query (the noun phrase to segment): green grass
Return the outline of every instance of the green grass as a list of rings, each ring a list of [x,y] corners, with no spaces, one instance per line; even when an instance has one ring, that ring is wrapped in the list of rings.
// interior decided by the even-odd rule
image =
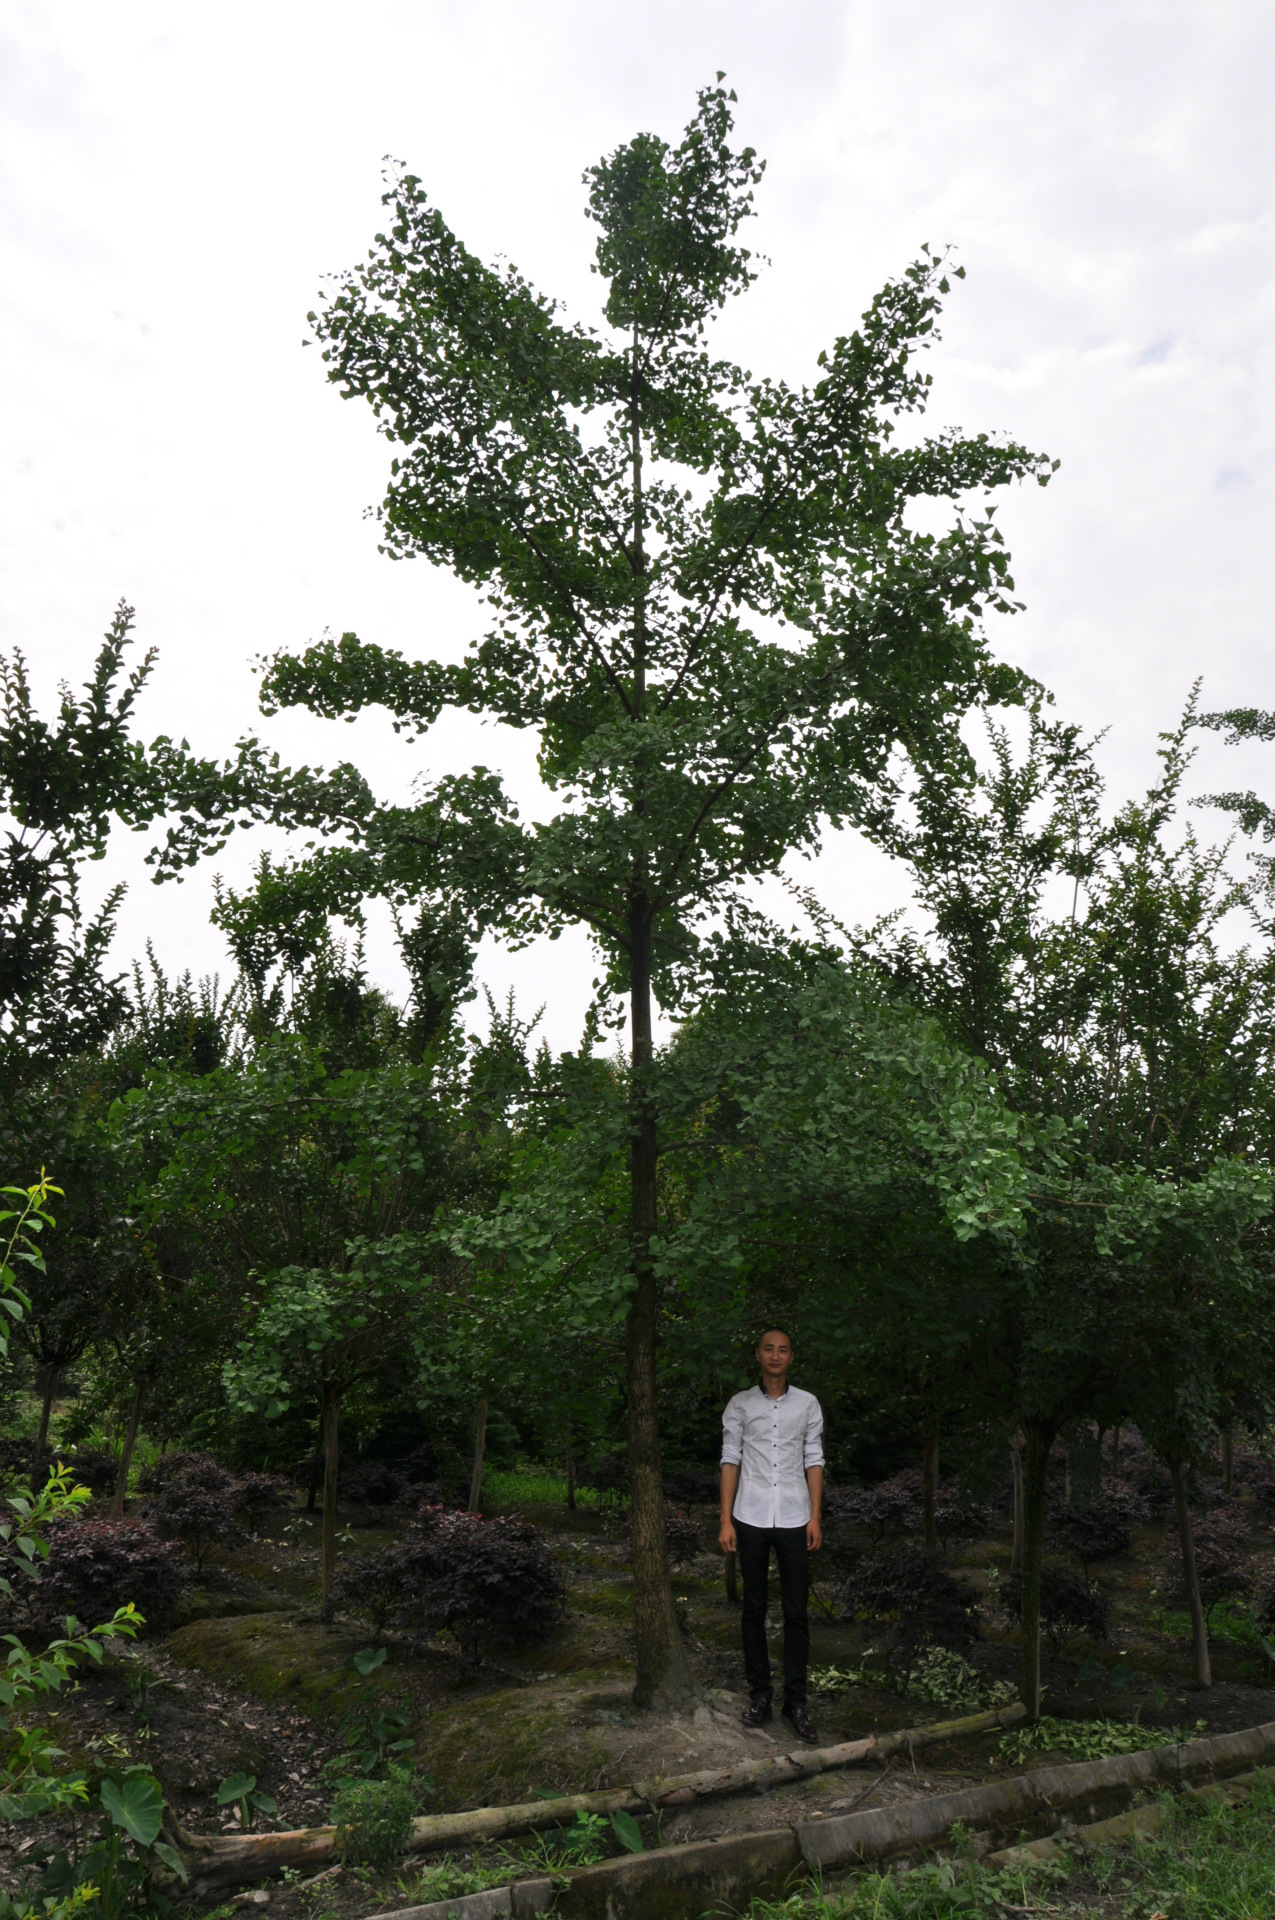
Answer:
[[[1214,1607],[1207,1621],[1210,1641],[1260,1649],[1264,1637],[1263,1630],[1251,1612],[1241,1602],[1223,1601]],[[1189,1614],[1171,1609],[1156,1608],[1152,1614],[1152,1623],[1157,1630],[1172,1639],[1190,1641],[1193,1630]]]
[[[1237,1808],[1169,1801],[1163,1831],[1126,1848],[1096,1850],[1030,1866],[994,1870],[971,1859],[932,1862],[911,1872],[862,1875],[827,1895],[809,1887],[780,1903],[753,1903],[747,1920],[1008,1920],[1021,1914],[1057,1915],[1059,1920],[1271,1920],[1275,1913],[1275,1793],[1262,1784]]]
[[[566,1505],[566,1482],[564,1476],[547,1470],[532,1468],[518,1468],[513,1470],[486,1470],[483,1475],[482,1496],[484,1501],[498,1508],[527,1504],[547,1504]],[[576,1503],[583,1507],[596,1506],[598,1497],[590,1490],[577,1489]]]

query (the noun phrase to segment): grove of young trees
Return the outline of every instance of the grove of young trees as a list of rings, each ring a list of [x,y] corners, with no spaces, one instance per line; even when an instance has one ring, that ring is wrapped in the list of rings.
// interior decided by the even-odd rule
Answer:
[[[718,1407],[739,1384],[759,1327],[782,1318],[826,1414],[834,1487],[924,1466],[925,1547],[934,1548],[940,1466],[974,1497],[1014,1463],[1023,1699],[1038,1712],[1047,1477],[1061,1441],[1085,1509],[1084,1462],[1102,1434],[1135,1427],[1171,1478],[1199,1681],[1209,1683],[1208,1628],[1194,1554],[1192,1474],[1223,1436],[1264,1436],[1274,1419],[1275,954],[1266,856],[1249,867],[1187,817],[1193,728],[1271,737],[1269,715],[1185,712],[1141,801],[1108,805],[1092,742],[1052,716],[1044,691],[996,657],[985,623],[1016,608],[991,496],[1052,472],[1049,458],[994,436],[920,432],[948,269],[929,251],[901,272],[795,388],[719,357],[712,325],[759,270],[743,240],[763,164],[732,144],[732,97],[718,80],[675,145],[641,134],[585,174],[602,298],[597,325],[567,324],[551,298],[467,252],[411,172],[393,171],[371,251],[309,318],[332,383],[369,406],[390,451],[381,527],[388,555],[422,556],[482,590],[488,622],[460,664],[404,657],[348,633],[268,663],[261,699],[336,720],[379,705],[422,747],[416,803],[384,804],[356,768],[287,770],[249,736],[224,763],[136,733],[130,609],[118,610],[85,690],[42,718],[20,658],[5,662],[0,754],[0,1147],[6,1179],[61,1189],[0,1368],[41,1407],[27,1469],[47,1464],[51,1411],[71,1374],[79,1394],[62,1432],[116,1436],[103,1472],[121,1514],[138,1435],[248,1471],[290,1470],[322,1501],[324,1606],[335,1607],[341,1477],[376,1463],[479,1504],[483,1457],[624,1464],[635,1582],[635,1704],[675,1703],[693,1687],[666,1569],[665,1473],[716,1467]],[[127,973],[112,956],[117,890],[92,917],[80,908],[84,862],[107,856],[113,827],[152,830],[155,877],[171,881],[255,821],[308,835],[216,903],[234,984],[171,980],[153,953]],[[512,1003],[466,1025],[481,938],[526,939],[586,927],[600,970],[579,1049],[554,1055]],[[795,931],[764,917],[755,884],[843,827],[865,834],[908,872],[916,913],[847,929],[807,894]],[[429,781],[429,737],[458,709],[534,734],[547,804],[528,822],[489,769]],[[358,936],[370,901],[390,904],[411,994],[401,1006],[368,977]],[[1217,795],[1248,831],[1271,832],[1271,811],[1253,795]]]

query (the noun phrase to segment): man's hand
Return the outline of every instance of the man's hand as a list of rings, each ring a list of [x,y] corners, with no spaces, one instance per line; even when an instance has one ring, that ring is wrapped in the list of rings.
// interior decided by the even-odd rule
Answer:
[[[722,1521],[719,1532],[719,1543],[724,1553],[734,1553],[736,1549],[736,1531],[732,1520],[728,1518]]]
[[[811,1519],[807,1526],[807,1542],[808,1550],[813,1552],[821,1549],[822,1535],[820,1519],[816,1516]]]

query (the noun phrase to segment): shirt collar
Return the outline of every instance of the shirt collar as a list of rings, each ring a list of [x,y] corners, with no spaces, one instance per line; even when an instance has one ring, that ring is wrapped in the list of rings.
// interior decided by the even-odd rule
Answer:
[[[783,1394],[776,1396],[769,1396],[763,1383],[758,1383],[757,1389],[766,1399],[781,1399],[787,1397],[791,1391],[791,1383],[786,1383]]]

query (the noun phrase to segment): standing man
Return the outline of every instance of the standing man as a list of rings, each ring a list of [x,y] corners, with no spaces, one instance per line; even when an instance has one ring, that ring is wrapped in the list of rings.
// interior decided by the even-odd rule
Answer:
[[[772,1719],[773,1692],[766,1629],[769,1563],[773,1548],[778,1566],[784,1626],[784,1718],[800,1740],[813,1745],[818,1735],[807,1713],[809,1553],[821,1547],[821,1508],[823,1481],[822,1413],[816,1397],[787,1383],[794,1345],[786,1330],[772,1327],[763,1334],[756,1351],[763,1383],[731,1397],[723,1416],[720,1544],[725,1552],[736,1552],[743,1586],[742,1630],[745,1671],[752,1702],[742,1717],[745,1727],[760,1727]]]

